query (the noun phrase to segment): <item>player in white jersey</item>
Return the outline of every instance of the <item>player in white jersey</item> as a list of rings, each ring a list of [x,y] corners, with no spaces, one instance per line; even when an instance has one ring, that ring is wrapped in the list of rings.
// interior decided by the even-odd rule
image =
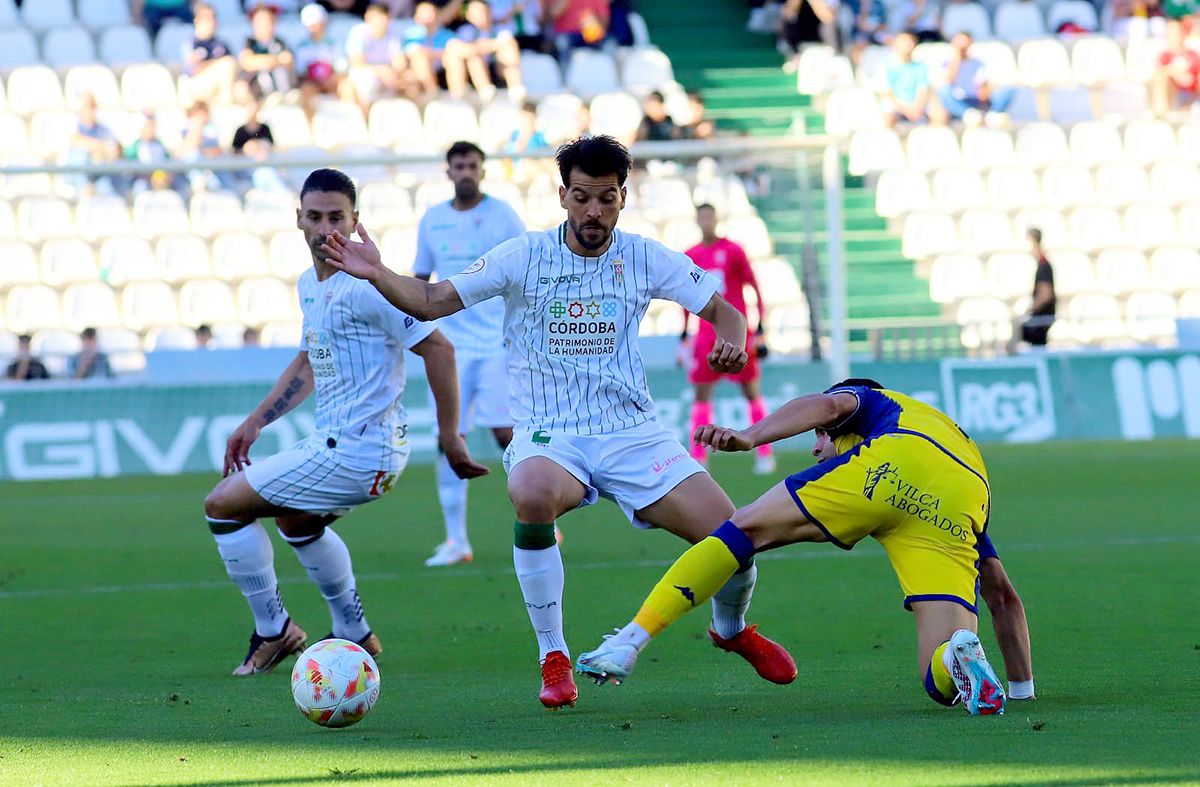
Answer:
[[[713,325],[717,338],[707,361],[715,371],[736,372],[747,363],[745,318],[718,294],[718,282],[684,256],[654,241],[614,229],[625,200],[625,182],[632,163],[627,149],[609,136],[581,138],[559,149],[560,199],[568,220],[553,231],[528,233],[494,248],[461,273],[434,285],[392,273],[382,265],[378,250],[359,227],[360,244],[337,232],[324,248],[333,266],[370,281],[395,306],[424,319],[439,318],[498,295],[505,301],[505,344],[508,351],[515,432],[504,459],[515,514],[514,563],[529,617],[537,636],[542,676],[541,702],[550,709],[573,704],[578,700],[562,620],[563,566],[553,532],[556,518],[603,495],[615,501],[636,527],[661,527],[693,543],[703,538],[734,510],[730,499],[672,434],[656,420],[637,345],[638,326],[652,297],[672,299]],[[711,636],[717,646],[743,655],[767,680],[786,684],[796,677],[796,665],[785,649],[746,625],[745,618],[757,571],[751,564],[714,596]]]
[[[479,187],[484,175],[485,153],[473,143],[462,141],[454,143],[446,153],[447,175],[454,184],[455,198],[429,207],[419,224],[414,276],[427,281],[435,274],[439,281],[459,273],[493,247],[524,232],[524,225],[514,210],[504,201],[483,193]],[[490,428],[502,451],[512,440],[512,420],[509,414],[507,366],[503,342],[504,301],[497,296],[470,309],[438,319],[437,326],[455,346],[460,396],[460,433],[468,433],[475,425]],[[458,477],[442,457],[437,464],[438,497],[443,511],[446,538],[426,562],[426,566],[443,566],[472,561],[473,555],[467,528],[467,481]]]
[[[404,350],[409,349],[424,359],[436,403],[442,449],[461,476],[472,477],[488,471],[472,461],[457,430],[458,404],[453,345],[430,323],[423,323],[393,308],[373,287],[330,266],[320,246],[332,232],[350,233],[357,222],[355,186],[345,174],[323,168],[310,174],[303,186],[297,222],[312,253],[313,266],[301,276],[298,287],[303,317],[303,347],[264,400],[228,438],[222,479],[205,499],[205,514],[230,578],[241,588],[255,620],[248,653],[233,674],[248,675],[269,671],[285,657],[304,648],[308,636],[289,616],[278,591],[270,536],[257,519],[274,516],[280,535],[288,542],[327,602],[332,618],[332,635],[358,642],[374,655],[382,649],[364,617],[347,546],[328,525],[345,513],[390,491],[408,460],[407,419],[401,400],[405,383]],[[315,390],[315,434],[287,450],[253,463],[247,454],[263,428],[288,412]]]

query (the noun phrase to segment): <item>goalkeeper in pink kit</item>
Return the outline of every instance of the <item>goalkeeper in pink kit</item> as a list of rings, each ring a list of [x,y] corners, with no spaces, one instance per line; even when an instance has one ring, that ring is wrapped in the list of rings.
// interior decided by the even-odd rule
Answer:
[[[758,308],[758,327],[756,332],[748,331],[746,348],[750,360],[739,373],[727,374],[712,371],[704,360],[715,344],[716,337],[711,325],[702,319],[690,352],[688,380],[695,387],[695,397],[692,407],[689,435],[694,435],[698,427],[714,422],[712,401],[715,384],[723,378],[738,382],[747,400],[751,425],[762,420],[768,410],[761,394],[759,359],[766,357],[767,347],[762,341],[765,309],[762,294],[745,251],[738,243],[716,235],[717,216],[713,205],[703,204],[697,207],[697,222],[702,232],[702,241],[686,251],[687,256],[699,267],[718,278],[722,283],[720,292],[729,303],[747,317],[745,289],[748,285],[755,292]],[[772,474],[777,467],[770,444],[757,447],[757,456],[754,470],[756,474]],[[699,462],[706,463],[708,448],[693,441],[689,444],[691,455]],[[680,341],[686,344],[689,340],[687,312]]]

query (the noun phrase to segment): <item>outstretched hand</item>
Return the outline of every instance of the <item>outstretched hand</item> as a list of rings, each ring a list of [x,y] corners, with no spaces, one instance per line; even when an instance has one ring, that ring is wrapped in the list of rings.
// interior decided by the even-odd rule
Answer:
[[[748,361],[748,355],[743,348],[718,336],[714,346],[707,358],[708,365],[714,372],[736,374],[744,368]]]
[[[693,436],[694,442],[701,445],[707,445],[717,450],[729,452],[747,451],[755,447],[755,443],[745,432],[724,427],[709,424],[697,428]]]
[[[439,437],[440,446],[451,468],[459,478],[466,479],[474,478],[489,474],[490,470],[485,466],[476,462],[471,458],[464,439],[461,435],[454,434]]]
[[[355,229],[362,242],[353,241],[336,231],[330,234],[320,248],[326,255],[326,263],[359,279],[371,280],[384,269],[379,249],[360,222]]]

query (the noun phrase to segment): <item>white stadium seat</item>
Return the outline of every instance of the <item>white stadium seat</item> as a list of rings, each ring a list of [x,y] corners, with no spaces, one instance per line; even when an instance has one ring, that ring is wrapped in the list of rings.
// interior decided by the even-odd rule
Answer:
[[[973,2],[951,3],[944,6],[942,11],[941,32],[944,37],[949,39],[959,32],[967,32],[976,40],[986,40],[992,38],[992,27],[990,18],[986,9],[980,4]]]
[[[417,246],[417,231],[415,227],[391,228],[383,234],[382,239],[377,239],[384,258],[388,260],[389,268],[402,274],[411,271],[415,258]]]
[[[361,219],[366,227],[374,227],[411,226],[415,221],[411,196],[407,189],[390,182],[366,183],[359,195],[359,207]]]
[[[265,246],[258,234],[243,231],[220,234],[212,240],[211,255],[214,275],[221,280],[232,282],[252,277],[268,275],[269,267]]]
[[[1200,289],[1191,289],[1184,292],[1179,296],[1178,303],[1178,313],[1180,317],[1200,318]]]
[[[641,105],[631,94],[619,92],[597,94],[590,103],[590,115],[592,119],[591,132],[597,134],[608,134],[627,142],[633,139],[643,116]]]
[[[1056,209],[1040,207],[1028,208],[1018,209],[1013,220],[1014,232],[1024,237],[1030,229],[1039,229],[1043,235],[1043,246],[1048,249],[1070,248],[1070,237],[1063,214]]]
[[[931,186],[934,208],[946,212],[957,212],[973,208],[987,207],[987,201],[983,179],[977,171],[964,168],[948,168],[936,171],[931,178]]]
[[[152,248],[146,239],[134,236],[111,237],[103,241],[99,247],[98,258],[100,270],[105,281],[115,287],[120,287],[134,281],[147,281],[160,279],[161,272],[155,260]]]
[[[1126,77],[1132,80],[1145,83],[1152,79],[1158,66],[1159,57],[1166,47],[1166,41],[1160,37],[1131,37],[1128,42],[1125,54]]]
[[[1162,120],[1149,119],[1147,120],[1135,120],[1126,125],[1124,132],[1124,150],[1126,159],[1136,164],[1144,165],[1174,159],[1177,154],[1175,133],[1170,125]]]
[[[1012,336],[1012,322],[1006,302],[992,297],[973,297],[963,299],[959,304],[956,311],[956,322],[963,327],[961,336],[964,346],[974,350],[982,345],[994,345],[1008,342]]]
[[[852,85],[854,81],[853,69],[848,57],[838,54],[832,46],[814,45],[802,48],[797,65],[797,90],[802,95],[822,95],[836,88]]]
[[[245,196],[244,209],[247,225],[260,235],[286,229],[295,229],[299,204],[297,196],[290,192],[251,190]]]
[[[963,213],[958,225],[958,236],[962,242],[962,251],[985,254],[1015,249],[1018,244],[1014,237],[1012,225],[1007,215],[1002,211],[986,209],[973,209]]]
[[[122,325],[135,331],[142,331],[150,328],[174,325],[178,323],[179,317],[176,297],[170,286],[162,281],[145,281],[131,283],[124,287],[121,296]]]
[[[553,56],[536,52],[522,51],[520,61],[522,82],[531,98],[537,99],[563,90],[562,76],[557,60]]]
[[[311,251],[304,241],[303,236],[295,230],[275,233],[270,239],[268,255],[271,274],[284,280],[292,282],[296,281],[303,272],[312,266]]]
[[[1115,248],[1100,250],[1095,262],[1096,281],[1102,291],[1115,295],[1123,295],[1145,287],[1149,279],[1149,265],[1144,255],[1139,251]]]
[[[108,65],[118,67],[150,62],[156,59],[152,52],[150,39],[144,27],[131,25],[108,27],[100,33],[98,52],[100,60]],[[173,52],[160,54],[158,58],[166,66],[177,65],[181,62],[181,45],[191,36],[191,29],[189,25],[174,24],[163,27],[158,39],[161,44],[165,40],[163,34],[170,30],[176,31],[177,43]]]
[[[1162,161],[1154,165],[1150,174],[1150,191],[1153,199],[1159,203],[1172,206],[1179,205],[1195,198],[1200,192],[1200,169],[1194,162],[1178,161]]]
[[[15,69],[8,77],[6,82],[8,105],[10,110],[26,116],[44,111],[63,110],[65,106],[62,89],[58,76],[51,68],[43,65],[33,65]],[[0,40],[0,52],[4,51],[4,44]]]
[[[139,193],[134,199],[133,208],[133,230],[143,237],[150,238],[175,234],[185,234],[190,231],[190,222],[186,207],[181,196],[174,191],[158,190]]]
[[[15,113],[5,112],[0,112],[0,154],[6,155],[11,154],[24,154],[29,152],[31,148],[29,132],[25,120]]]
[[[145,360],[140,337],[136,332],[124,327],[111,327],[97,330],[97,339],[99,348],[108,355],[111,369],[118,375],[141,371],[145,368]]]
[[[201,236],[210,238],[220,233],[237,231],[246,228],[241,202],[236,195],[225,192],[202,192],[192,197],[189,209],[189,214],[192,231]]]
[[[1068,304],[1067,312],[1076,339],[1086,342],[1119,338],[1125,336],[1126,330],[1119,303],[1113,296],[1094,293],[1087,293],[1074,296]]]
[[[312,132],[303,108],[297,105],[277,104],[263,109],[263,122],[270,127],[275,147],[282,149],[309,146],[313,144]]]
[[[1090,205],[1076,208],[1069,215],[1068,224],[1073,246],[1084,251],[1096,251],[1122,246],[1124,241],[1119,214],[1111,208]]]
[[[881,172],[891,169],[903,168],[906,163],[904,148],[897,133],[890,129],[870,129],[855,132],[850,139],[848,159],[849,172],[853,175],[862,175]]]
[[[730,217],[721,222],[721,233],[743,246],[748,257],[752,260],[758,260],[770,257],[773,252],[773,247],[771,239],[764,221],[757,216]]]
[[[55,290],[47,286],[40,285],[16,286],[11,288],[5,298],[5,324],[9,330],[19,333],[31,333],[35,331],[60,328],[62,324],[62,314],[58,295]]]
[[[206,278],[212,276],[212,267],[207,245],[202,239],[189,234],[163,236],[155,242],[155,255],[165,281],[175,283],[193,279]]]
[[[121,106],[121,95],[117,80],[111,69],[102,65],[81,65],[68,69],[64,81],[64,98],[68,106],[78,106],[80,98],[84,93],[93,95],[100,108],[115,108]]]
[[[1167,292],[1179,292],[1187,289],[1200,288],[1200,253],[1196,249],[1184,247],[1165,247],[1156,249],[1151,255],[1150,262],[1151,281],[1157,289]]]
[[[1121,207],[1150,200],[1151,194],[1149,183],[1145,169],[1139,165],[1127,163],[1102,164],[1095,173],[1097,195],[1102,204],[1115,207]]]
[[[1125,210],[1123,224],[1125,239],[1133,248],[1150,249],[1162,246],[1171,246],[1180,243],[1181,239],[1174,215],[1169,208],[1150,204],[1135,204]]]
[[[1037,261],[1028,252],[1001,252],[989,256],[986,265],[986,275],[988,291],[993,296],[1009,299],[1029,294],[1036,270]]]
[[[237,318],[236,309],[231,289],[227,283],[216,279],[201,279],[184,282],[180,288],[179,295],[180,321],[186,325],[194,326],[204,323],[210,324],[235,322]]]
[[[1157,292],[1134,292],[1129,295],[1125,309],[1127,331],[1135,340],[1149,342],[1173,338],[1176,334],[1176,320],[1179,315],[1175,299],[1165,293]]]
[[[1016,210],[1022,207],[1041,204],[1042,200],[1040,183],[1034,171],[1026,167],[1015,166],[992,169],[987,176],[987,198],[992,207],[1002,210]]]
[[[580,132],[580,116],[584,104],[580,98],[570,93],[557,93],[542,98],[537,104],[537,116],[538,126],[542,128],[547,140],[553,143],[573,138]],[[638,109],[640,123],[640,105]]]
[[[65,200],[49,197],[34,197],[23,199],[17,206],[17,221],[21,238],[33,242],[38,242],[57,237],[68,237],[74,234],[74,228],[71,207]]]
[[[923,174],[912,170],[896,170],[888,169],[881,174],[876,187],[876,211],[885,218],[895,218],[915,211],[931,209],[932,205],[932,196],[927,179]]]
[[[494,152],[501,151],[508,142],[512,135],[521,125],[521,109],[515,105],[499,101],[494,101],[481,109],[479,121],[480,129],[480,145],[485,151]]]
[[[1066,134],[1060,126],[1050,123],[1034,123],[1018,129],[1016,137],[1016,158],[1022,165],[1032,167],[1044,167],[1049,165],[1065,163],[1069,158],[1069,150]]]
[[[1104,36],[1087,36],[1074,41],[1071,51],[1071,63],[1075,81],[1088,86],[1100,85],[1125,79],[1124,57],[1119,44],[1111,38]],[[1082,6],[1095,10],[1087,0],[1072,0],[1070,4]]]
[[[82,27],[68,27],[48,31],[42,41],[43,60],[49,65],[58,68],[96,63],[97,58],[91,33]]]
[[[1099,112],[1102,117],[1118,119],[1134,119],[1147,114],[1149,106],[1149,93],[1145,84],[1129,80],[1125,80],[1104,84],[1100,91],[1100,103]]]
[[[993,21],[993,30],[996,37],[1011,44],[1041,37],[1047,34],[1041,12],[1035,3],[1016,0],[1007,0],[996,8]]]
[[[4,260],[4,264],[0,266],[0,292],[16,285],[30,285],[39,283],[40,279],[37,257],[33,247],[24,241],[11,239],[12,233],[5,233],[0,240],[0,259]]]
[[[904,222],[902,241],[902,253],[907,258],[917,260],[940,254],[957,253],[959,246],[958,231],[954,219],[947,214],[935,211],[917,211],[908,215]]]
[[[1046,166],[1042,178],[1042,193],[1047,205],[1060,209],[1091,204],[1096,202],[1093,180],[1090,172],[1086,167],[1068,164]]]
[[[371,106],[368,125],[368,137],[370,144],[385,148],[398,147],[408,151],[425,147],[422,118],[420,110],[414,102],[404,98],[389,98],[376,101]]]
[[[129,234],[134,230],[126,203],[122,198],[114,196],[97,195],[83,198],[79,202],[76,210],[75,227],[80,236],[90,241],[95,241],[108,237]]]
[[[684,179],[672,177],[648,177],[642,179],[637,190],[638,203],[645,206],[641,212],[644,218],[657,223],[662,223],[672,218],[694,218],[694,209],[691,199],[691,187]]]
[[[454,193],[454,186],[448,179],[438,178],[438,179],[421,182],[417,188],[414,197],[414,205],[417,214],[423,215],[430,206],[453,199]]]
[[[51,377],[65,377],[69,369],[69,359],[81,349],[81,340],[77,332],[65,330],[40,330],[33,336],[31,347],[33,354],[42,360]]]
[[[294,319],[298,316],[295,292],[286,283],[276,278],[266,277],[244,279],[238,287],[237,296],[238,314],[242,324],[259,326],[267,322],[278,322]]]
[[[882,93],[888,90],[887,71],[894,64],[895,57],[889,47],[878,45],[869,45],[861,51],[856,67],[856,84],[875,93]]]
[[[145,343],[147,351],[158,351],[162,350],[175,351],[190,351],[196,349],[197,343],[193,329],[176,325],[171,325],[166,327],[153,329],[147,333]]]
[[[675,218],[670,220],[664,225],[662,233],[662,242],[669,248],[679,251],[685,251],[698,243],[702,240],[702,234],[694,219]]]
[[[269,347],[299,347],[302,334],[302,324],[298,322],[284,322],[280,323],[270,323],[262,327],[260,340],[263,345]]]
[[[883,127],[883,118],[876,95],[870,91],[859,87],[843,87],[833,90],[829,95],[825,113],[825,129],[827,133],[839,136],[845,135],[858,130]]]
[[[1087,166],[1124,161],[1124,152],[1119,131],[1115,126],[1103,122],[1092,121],[1079,123],[1071,129],[1069,137],[1069,147],[1071,158],[1075,163]]]
[[[41,111],[32,117],[30,123],[30,135],[33,153],[44,161],[57,161],[69,147],[71,138],[78,127],[78,119],[75,113],[60,109]]]
[[[957,137],[951,128],[943,126],[916,126],[909,133],[906,143],[908,167],[919,171],[928,172],[937,169],[961,166],[961,157]]]
[[[1097,291],[1098,286],[1090,257],[1079,251],[1063,251],[1057,252],[1054,256],[1053,263],[1055,278],[1056,292],[1067,295]]]
[[[621,89],[616,64],[612,57],[606,53],[585,48],[576,50],[572,54],[566,69],[565,84],[569,90],[585,99],[589,99],[599,94]]]
[[[142,63],[127,67],[122,73],[120,82],[122,103],[126,109],[139,112],[178,106],[178,100],[174,78],[166,67],[157,63]]]
[[[1022,83],[1032,87],[1046,87],[1063,84],[1073,84],[1075,79],[1066,47],[1055,38],[1028,41],[1020,45],[1017,51],[1018,72]]]
[[[63,295],[63,324],[67,329],[78,332],[88,327],[116,327],[122,323],[116,297],[109,285],[101,282],[92,282],[72,285],[67,288]]]
[[[633,49],[622,61],[622,85],[628,90],[637,94],[644,94],[654,90],[660,90],[665,85],[674,81],[674,75],[670,60],[662,51],[655,48]]]
[[[91,244],[78,238],[57,238],[45,242],[42,246],[40,260],[41,283],[60,288],[70,284],[87,282],[99,280],[100,274]]]
[[[935,86],[940,86],[946,82],[946,64],[954,57],[954,48],[947,42],[931,42],[919,43],[913,53],[913,61],[926,65],[931,82]]]
[[[426,143],[440,149],[460,140],[477,141],[479,137],[478,119],[474,108],[465,101],[435,99],[427,104],[424,111],[423,129]]]
[[[0,30],[0,68],[5,70],[21,66],[32,66],[41,62],[36,40],[30,32],[22,28]]]
[[[969,127],[964,130],[961,140],[963,166],[981,170],[1012,165],[1016,160],[1012,135],[1004,131],[977,127]]]
[[[1009,85],[1017,84],[1020,80],[1014,51],[1008,44],[1002,41],[977,41],[972,44],[970,52],[971,56],[981,61],[985,67],[990,84]]]
[[[982,264],[977,257],[966,254],[951,254],[937,256],[931,265],[929,297],[936,303],[951,303],[967,297],[975,297],[990,294]]]

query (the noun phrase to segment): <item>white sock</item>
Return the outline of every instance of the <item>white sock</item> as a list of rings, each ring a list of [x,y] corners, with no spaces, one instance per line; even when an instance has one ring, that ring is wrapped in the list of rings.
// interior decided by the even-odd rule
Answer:
[[[1026,681],[1009,681],[1008,690],[1008,695],[1009,699],[1020,700],[1035,698],[1035,690],[1033,678]]]
[[[356,588],[349,550],[343,540],[331,528],[327,527],[316,540],[309,541],[310,537],[291,538],[284,536],[293,548],[299,561],[312,581],[317,585],[329,608],[332,621],[332,632],[334,636],[358,642],[371,633]]]
[[[651,637],[649,633],[641,626],[635,622],[631,622],[617,632],[609,641],[613,644],[631,644],[640,652],[649,644]]]
[[[232,532],[213,535],[228,575],[240,588],[253,614],[256,631],[261,637],[274,638],[281,634],[288,617],[288,613],[281,599],[273,563],[273,548],[267,531],[257,521]],[[210,525],[232,524],[227,521],[208,519]]]
[[[564,571],[559,547],[555,545],[545,549],[531,550],[513,547],[513,561],[530,620],[537,638],[539,649],[539,660],[544,660],[550,651],[561,651],[570,659],[570,653],[565,641],[562,606],[564,579]]]
[[[735,574],[717,592],[712,599],[712,627],[720,637],[727,640],[734,637],[746,627],[745,614],[750,604],[757,577],[757,565],[752,565],[748,570]]]
[[[446,540],[465,546],[470,546],[467,531],[467,502],[468,482],[455,474],[444,456],[439,456],[436,466],[437,484],[438,495],[443,514],[446,534]]]

